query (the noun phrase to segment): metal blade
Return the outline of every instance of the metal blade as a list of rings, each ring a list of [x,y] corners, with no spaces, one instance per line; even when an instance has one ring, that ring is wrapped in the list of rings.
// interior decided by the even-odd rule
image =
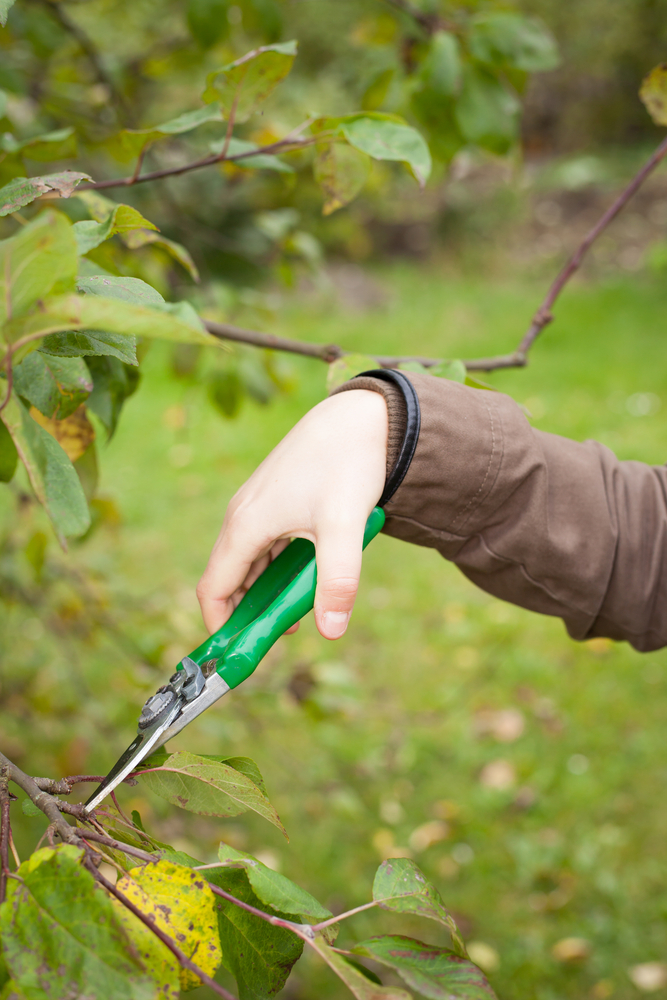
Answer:
[[[180,706],[177,702],[171,711],[159,725],[138,734],[128,748],[121,756],[104,780],[84,805],[84,811],[89,813],[94,809],[147,757],[151,750],[155,748],[161,735],[171,724],[180,711]]]
[[[181,713],[168,727],[164,729],[154,747],[159,748],[176,735],[198,716],[227,693],[230,689],[229,685],[215,672],[207,680],[203,690],[197,698],[183,706]]]

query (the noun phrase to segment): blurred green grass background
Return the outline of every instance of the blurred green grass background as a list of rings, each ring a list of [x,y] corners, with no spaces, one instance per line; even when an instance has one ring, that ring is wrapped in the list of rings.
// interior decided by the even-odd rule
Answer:
[[[151,832],[209,861],[220,839],[261,855],[337,911],[367,901],[378,861],[393,853],[409,853],[440,888],[468,940],[484,943],[492,982],[502,1000],[629,1000],[640,995],[627,973],[634,964],[664,959],[667,907],[663,840],[667,765],[663,734],[667,717],[667,652],[639,655],[623,644],[571,642],[559,621],[535,616],[485,596],[435,553],[381,537],[366,551],[359,599],[348,634],[336,644],[320,639],[309,620],[278,644],[250,681],[175,740],[173,748],[251,756],[258,762],[291,840],[251,817],[224,822],[189,816],[129,788],[120,793],[127,808],[138,808]],[[87,603],[65,591],[52,628],[17,603],[2,611],[0,714],[3,748],[31,773],[105,772],[132,737],[134,720],[144,699],[203,634],[194,592],[230,497],[274,444],[324,393],[325,366],[296,358],[290,362],[296,388],[264,409],[248,402],[237,421],[223,423],[199,390],[170,374],[165,348],[155,346],[145,359],[143,388],[128,404],[116,436],[103,453],[101,495],[113,500],[123,520],[120,530],[109,521],[73,551],[70,565],[90,574],[91,602],[126,634],[120,641],[111,628],[87,628]],[[536,427],[580,439],[595,437],[624,457],[660,464],[667,457],[665,335],[667,291],[662,280],[642,274],[576,282],[567,290],[526,371],[497,373],[488,380],[528,407]],[[370,352],[406,352],[468,357],[509,350],[517,342],[543,292],[543,281],[466,273],[436,263],[389,263],[369,272],[380,301],[369,309],[346,309],[332,293],[295,294],[281,306],[280,327],[293,336]],[[371,910],[343,927],[340,943],[390,929],[446,944],[442,930]],[[294,1000],[342,1000],[346,989],[308,958],[297,966],[283,995]],[[19,816],[17,844],[23,855],[41,834],[41,821]],[[578,959],[553,946],[567,938],[581,938]]]

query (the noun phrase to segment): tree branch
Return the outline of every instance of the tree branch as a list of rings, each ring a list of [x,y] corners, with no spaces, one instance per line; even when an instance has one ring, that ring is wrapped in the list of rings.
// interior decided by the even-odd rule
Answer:
[[[52,14],[65,31],[73,37],[87,58],[98,81],[108,88],[110,96],[118,108],[128,115],[130,110],[125,98],[104,66],[101,56],[93,42],[87,34],[69,15],[61,3],[50,0],[43,0],[44,5]]]
[[[41,790],[35,781],[21,770],[0,751],[0,765],[6,768],[7,777],[25,792],[33,803],[46,815],[55,830],[65,843],[79,843],[79,837],[75,829],[65,820],[60,811],[57,800],[45,791]]]
[[[207,883],[215,895],[222,897],[244,910],[275,926],[281,927],[291,931],[304,940],[310,941],[314,936],[314,932],[310,925],[306,924],[301,924],[270,915],[249,904],[244,902],[212,883]]]
[[[0,768],[0,903],[4,902],[6,893],[6,885],[9,872],[9,843],[11,834],[10,819],[10,795],[8,785],[8,766],[3,763]]]

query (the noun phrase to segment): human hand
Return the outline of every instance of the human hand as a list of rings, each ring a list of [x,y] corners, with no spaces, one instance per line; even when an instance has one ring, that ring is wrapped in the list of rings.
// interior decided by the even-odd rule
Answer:
[[[382,494],[385,481],[388,423],[386,404],[379,393],[362,389],[341,393],[327,399],[309,411],[266,458],[230,502],[206,568],[196,590],[205,623],[211,634],[223,625],[250,586],[293,537],[307,538],[315,544],[318,576],[314,607],[316,626],[324,638],[337,639],[346,631],[358,587],[364,529],[368,516]]]

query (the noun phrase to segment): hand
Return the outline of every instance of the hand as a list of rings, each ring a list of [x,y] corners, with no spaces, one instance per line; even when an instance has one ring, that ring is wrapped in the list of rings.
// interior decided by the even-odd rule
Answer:
[[[267,457],[229,503],[219,535],[196,591],[205,623],[211,634],[223,625],[250,586],[293,537],[307,538],[315,544],[318,574],[314,611],[317,628],[324,638],[335,639],[344,635],[357,593],[361,564],[363,533],[368,516],[382,494],[385,482],[388,424],[386,405],[381,394],[366,390],[352,390],[328,398],[309,411]]]

